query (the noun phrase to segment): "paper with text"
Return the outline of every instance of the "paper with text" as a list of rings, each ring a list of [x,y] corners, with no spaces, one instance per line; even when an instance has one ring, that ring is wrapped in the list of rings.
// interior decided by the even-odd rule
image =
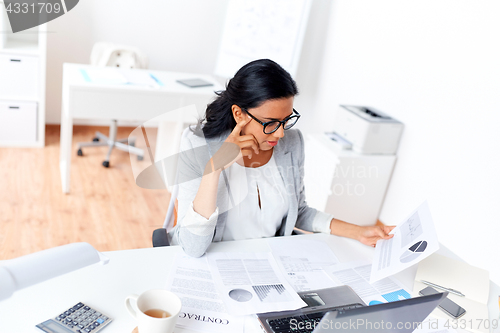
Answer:
[[[139,71],[131,70],[123,73],[123,74],[127,80],[127,84],[136,85],[148,86],[153,87],[159,87],[159,84],[153,78],[150,74],[144,71]]]
[[[439,243],[434,225],[427,202],[423,202],[416,210],[411,213],[409,217],[399,224],[390,232],[395,236],[388,240],[379,240],[376,245],[374,259],[372,265],[370,281],[372,283],[384,278],[395,274],[421,261],[439,249]]]
[[[182,304],[182,308],[177,322],[177,326],[204,332],[230,333],[243,331],[243,318],[234,317],[228,314],[213,280],[206,256],[199,258],[194,258],[184,254],[178,254],[172,267],[167,282],[166,289],[171,291],[177,295],[181,300]]]
[[[270,247],[278,265],[288,281],[297,292],[311,290],[328,288],[338,286],[328,275],[324,270],[339,263],[339,261],[331,249],[324,242],[318,241],[297,239],[296,237],[281,237],[279,240],[275,239],[267,243]]]
[[[333,266],[328,269],[328,274],[340,285],[349,285],[367,305],[372,305],[411,298],[411,293],[398,281],[390,277],[384,278],[372,284],[369,283],[370,277],[371,265],[370,263],[362,261],[343,263]]]
[[[121,73],[117,71],[113,68],[101,68],[97,69],[82,69],[81,72],[86,81],[98,84],[126,84],[127,80]]]
[[[306,305],[282,275],[271,253],[238,253],[214,252],[208,254],[208,260],[216,283],[228,311],[234,315],[245,315],[275,311],[294,310],[306,306]]]

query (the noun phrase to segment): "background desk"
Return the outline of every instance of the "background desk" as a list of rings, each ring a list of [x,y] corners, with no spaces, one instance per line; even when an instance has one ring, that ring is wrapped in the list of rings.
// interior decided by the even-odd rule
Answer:
[[[170,267],[176,254],[182,251],[178,246],[119,251],[105,253],[110,259],[109,265],[102,266],[97,264],[16,292],[10,299],[0,302],[0,333],[39,332],[35,325],[58,314],[67,308],[81,301],[95,307],[110,315],[115,320],[102,332],[107,333],[130,333],[137,324],[126,310],[124,304],[125,297],[133,293],[140,293],[149,289],[165,287]],[[372,258],[374,249],[352,240],[324,234],[290,236],[324,241],[329,245],[341,262]],[[210,246],[211,251],[269,252],[265,238],[251,240],[215,243]],[[500,291],[499,287],[490,283],[490,318],[498,318],[497,298]],[[416,267],[400,273],[395,276],[411,291]],[[245,332],[258,332],[255,320],[247,320]],[[439,253],[457,259],[456,255],[443,247]],[[278,236],[270,241],[280,241]],[[176,332],[182,332],[179,328]]]
[[[91,69],[98,70],[103,68],[87,65],[64,63],[63,68],[63,83],[60,154],[60,166],[63,193],[70,193],[70,175],[71,157],[77,152],[72,150],[72,133],[73,119],[110,119],[135,121],[140,120],[149,120],[155,117],[188,105],[195,104],[198,114],[184,113],[180,119],[176,114],[171,121],[179,123],[184,122],[195,122],[199,113],[203,114],[207,104],[216,96],[213,92],[224,88],[211,77],[206,75],[150,70],[145,70],[134,69],[133,71],[141,71],[152,74],[162,82],[163,86],[157,87],[117,84],[103,84],[87,82],[81,73],[81,69]],[[190,88],[176,82],[177,79],[200,78],[215,84],[209,87]],[[157,141],[167,142],[167,135],[160,126]],[[182,127],[177,126],[170,137],[181,138]],[[120,72],[132,71],[131,69],[106,68],[105,69]]]

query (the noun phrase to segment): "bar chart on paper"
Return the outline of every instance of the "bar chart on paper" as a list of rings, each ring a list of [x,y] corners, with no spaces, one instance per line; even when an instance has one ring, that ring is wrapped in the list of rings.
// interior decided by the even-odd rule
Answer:
[[[280,271],[271,253],[246,253],[224,252],[212,252],[208,254],[208,259],[215,283],[220,292],[228,312],[233,315],[238,316],[258,313],[294,310],[307,305],[299,296],[288,283]]]
[[[289,296],[288,298],[285,287],[281,284],[274,285],[268,285],[252,286],[252,287],[258,296],[261,302],[280,302],[289,300]]]

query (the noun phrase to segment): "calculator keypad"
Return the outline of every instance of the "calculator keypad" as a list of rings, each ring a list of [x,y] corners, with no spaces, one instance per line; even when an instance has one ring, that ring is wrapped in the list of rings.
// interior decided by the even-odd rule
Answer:
[[[58,322],[69,328],[73,331],[79,333],[94,333],[98,331],[110,322],[111,322],[111,319],[99,312],[80,302],[71,308],[65,311],[55,318]]]

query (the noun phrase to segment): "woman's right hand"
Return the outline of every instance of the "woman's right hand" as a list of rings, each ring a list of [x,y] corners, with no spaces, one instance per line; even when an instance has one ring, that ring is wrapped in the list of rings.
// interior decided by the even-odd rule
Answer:
[[[251,158],[254,153],[259,154],[259,146],[255,137],[251,134],[245,135],[241,135],[241,132],[246,125],[253,119],[247,116],[247,119],[243,120],[238,123],[219,149],[209,162],[208,162],[206,170],[211,172],[227,168],[244,156]]]
[[[251,117],[247,116],[247,119],[240,121],[235,127],[231,133],[225,141],[225,143],[233,143],[239,146],[240,153],[238,156],[233,162],[237,160],[243,156],[247,156],[248,158],[252,158],[253,153],[259,154],[259,145],[255,137],[251,134],[245,135],[241,135],[241,132],[246,125],[252,121]]]

